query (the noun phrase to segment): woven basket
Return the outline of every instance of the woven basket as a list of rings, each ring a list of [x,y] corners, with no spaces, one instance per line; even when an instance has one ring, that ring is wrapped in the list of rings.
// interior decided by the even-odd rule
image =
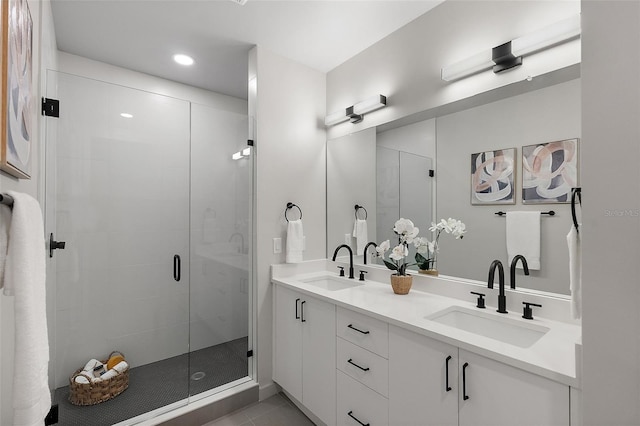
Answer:
[[[109,379],[95,382],[91,382],[91,377],[83,373],[82,369],[77,370],[70,378],[70,387],[69,400],[72,404],[81,406],[94,405],[106,401],[115,397],[128,388],[129,380],[129,366],[124,371]],[[78,383],[74,380],[79,376],[83,376],[88,379],[89,383]],[[118,351],[113,351],[102,364],[106,364],[109,358],[116,354],[124,355]]]

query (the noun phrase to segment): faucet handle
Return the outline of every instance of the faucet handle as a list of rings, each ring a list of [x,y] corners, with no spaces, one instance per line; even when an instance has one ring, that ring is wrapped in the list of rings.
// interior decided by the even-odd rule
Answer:
[[[522,302],[524,306],[523,311],[523,316],[522,316],[524,319],[533,320],[532,310],[531,306],[540,307],[542,307],[542,305],[528,302]]]
[[[365,279],[364,274],[368,273],[366,272],[368,271],[360,270],[359,281],[365,281]]]
[[[340,270],[339,272],[339,276],[342,277],[346,276],[345,275],[344,268],[345,267],[341,266],[336,267]]]
[[[486,308],[485,303],[485,298],[484,300],[485,295],[484,293],[474,292],[470,292],[470,293],[478,296],[477,301],[477,308],[484,309]]]

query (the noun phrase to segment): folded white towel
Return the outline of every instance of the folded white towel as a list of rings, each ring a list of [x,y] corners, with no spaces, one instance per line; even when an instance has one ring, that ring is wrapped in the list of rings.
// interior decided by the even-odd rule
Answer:
[[[51,406],[51,395],[48,386],[48,371],[49,351],[47,327],[46,298],[45,240],[42,213],[38,202],[32,197],[26,194],[9,191],[14,200],[4,272],[4,294],[14,296],[15,316],[15,343],[13,387],[13,425],[41,425]]]
[[[521,254],[526,258],[529,270],[540,270],[540,211],[513,211],[507,212],[506,221],[506,240],[508,259],[509,265],[515,255]],[[518,262],[517,268],[522,269],[522,263]]]
[[[286,247],[286,263],[295,263],[303,261],[304,237],[302,221],[299,219],[297,220],[292,220],[288,221]]]
[[[0,288],[2,288],[4,284],[4,274],[5,260],[7,255],[7,251],[9,238],[9,230],[11,222],[11,210],[7,205],[0,204]]]
[[[368,242],[368,235],[367,224],[366,220],[362,219],[356,219],[354,223],[353,235],[356,239],[356,255],[363,255],[365,246]]]
[[[571,296],[571,308],[572,316],[575,320],[581,318],[581,275],[582,271],[581,266],[581,242],[580,235],[573,224],[567,236],[567,240],[569,252],[569,276]]]

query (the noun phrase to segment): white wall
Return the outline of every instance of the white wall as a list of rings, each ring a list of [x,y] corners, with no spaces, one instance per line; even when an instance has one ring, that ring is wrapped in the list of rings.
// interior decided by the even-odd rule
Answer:
[[[580,3],[576,1],[445,1],[445,2],[336,68],[327,74],[327,111],[336,111],[379,93],[388,96],[388,107],[366,115],[361,123],[354,125],[348,122],[329,128],[330,138],[391,121],[398,118],[443,105],[519,81],[523,81],[529,75],[535,76],[578,63],[580,59],[580,44],[577,40],[525,58],[523,66],[501,74],[486,72],[455,82],[447,83],[440,79],[441,68],[510,40],[537,30],[563,19],[580,14]]]
[[[522,158],[522,146],[581,137],[580,79],[579,79],[437,118],[437,219],[452,217],[462,220],[466,224],[468,233],[461,241],[442,235],[438,260],[438,270],[443,274],[485,281],[491,260],[499,259],[507,266],[505,217],[496,216],[494,212],[516,210],[539,211],[555,210],[556,216],[541,216],[541,267],[539,271],[531,270],[531,276],[518,275],[517,282],[518,287],[569,294],[568,259],[566,236],[572,224],[570,204],[549,204],[523,205],[521,196]],[[515,196],[516,205],[470,205],[470,154],[502,148],[516,148]]]
[[[637,401],[640,390],[640,261],[640,169],[637,162],[640,157],[640,92],[638,86],[640,71],[640,3],[636,1],[593,1],[583,1],[582,121],[583,125],[582,153],[583,221],[583,361],[583,401],[585,425],[640,425],[640,406]]]
[[[376,141],[377,145],[392,149],[435,159],[436,157],[436,119],[431,119],[389,130],[384,131],[377,134]]]
[[[30,9],[34,28],[33,51],[34,55],[33,70],[33,101],[32,122],[37,124],[33,134],[35,143],[33,149],[32,180],[19,180],[0,172],[0,192],[14,190],[27,193],[39,200],[42,206],[44,202],[43,177],[40,172],[42,158],[45,118],[40,115],[39,107],[41,95],[44,89],[44,73],[40,70],[56,66],[57,54],[50,0],[29,0],[28,4]],[[12,397],[14,334],[14,321],[13,298],[0,295],[0,424],[5,425],[13,424],[12,415]],[[46,298],[51,298],[49,290]],[[50,336],[53,330],[49,329]]]
[[[256,127],[256,215],[256,245],[257,263],[255,271],[257,286],[256,290],[258,378],[262,398],[275,391],[272,380],[272,287],[270,283],[270,265],[285,262],[286,221],[284,215],[286,202],[293,202],[302,208],[306,248],[304,255],[305,260],[326,258],[326,196],[325,153],[326,133],[324,127],[326,85],[324,74],[274,54],[258,46],[251,50],[249,64],[249,115],[255,117]],[[271,240],[276,237],[283,239],[283,254],[273,254]]]

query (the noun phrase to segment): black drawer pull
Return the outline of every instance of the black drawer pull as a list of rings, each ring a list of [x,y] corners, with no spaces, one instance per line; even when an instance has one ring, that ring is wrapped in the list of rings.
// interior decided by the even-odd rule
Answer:
[[[363,331],[355,327],[351,324],[350,323],[347,327],[352,329],[360,333],[365,334],[365,335],[370,333],[370,331]]]
[[[466,368],[467,368],[469,364],[465,362],[463,365],[462,371],[463,375],[463,400],[467,400],[470,398],[469,397],[466,392]]]
[[[307,301],[302,301],[301,304],[301,322],[306,322],[305,318],[304,317],[304,305],[306,302]]]
[[[367,422],[366,424],[361,421],[352,414],[353,412],[354,411],[350,411],[346,414],[359,423],[360,425],[365,426],[370,426],[369,422],[368,424]]]
[[[364,368],[353,362],[352,359],[349,359],[347,362],[360,369],[363,371],[368,371],[371,369],[368,367]]]
[[[298,309],[299,303],[301,299],[299,298],[297,298],[295,302],[296,307],[295,308],[295,319],[300,319],[300,317]]]
[[[452,390],[452,389],[449,384],[449,362],[452,358],[451,356],[447,356],[446,361],[446,388],[445,386],[446,392],[448,392]]]

